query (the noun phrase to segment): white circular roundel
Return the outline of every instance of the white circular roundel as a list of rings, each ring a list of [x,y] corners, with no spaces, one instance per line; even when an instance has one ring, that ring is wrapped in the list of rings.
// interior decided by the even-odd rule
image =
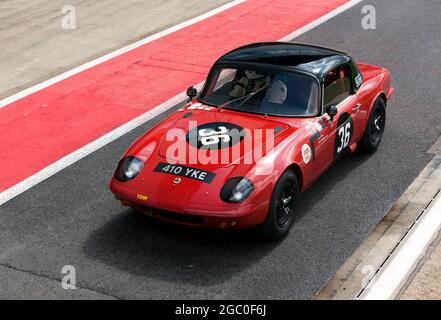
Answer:
[[[304,144],[302,147],[302,157],[305,164],[309,163],[311,159],[312,155],[312,151],[309,145],[308,144]]]

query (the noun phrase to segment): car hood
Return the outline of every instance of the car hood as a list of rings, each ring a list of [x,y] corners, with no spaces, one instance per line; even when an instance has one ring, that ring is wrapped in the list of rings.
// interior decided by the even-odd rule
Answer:
[[[287,124],[271,120],[262,115],[247,114],[229,110],[192,110],[184,109],[181,116],[177,118],[163,134],[158,149],[159,156],[166,160],[186,164],[200,164],[205,162],[216,163],[219,167],[224,167],[239,163],[243,159],[259,150],[265,153],[264,149],[275,141],[275,137],[290,127]]]

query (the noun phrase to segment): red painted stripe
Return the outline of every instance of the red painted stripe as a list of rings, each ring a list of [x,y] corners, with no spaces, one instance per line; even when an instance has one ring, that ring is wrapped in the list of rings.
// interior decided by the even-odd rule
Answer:
[[[225,52],[241,45],[252,42],[277,40],[313,21],[347,2],[347,0],[250,0],[209,18],[133,50],[55,84],[0,109],[0,149],[2,153],[0,165],[0,192],[5,190],[41,170],[66,155],[89,143],[110,131],[153,108],[184,90],[189,86],[203,81],[212,63]]]

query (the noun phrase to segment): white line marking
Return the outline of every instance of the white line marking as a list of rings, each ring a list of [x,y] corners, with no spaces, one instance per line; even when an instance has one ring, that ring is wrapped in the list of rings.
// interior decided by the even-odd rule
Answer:
[[[5,106],[36,92],[70,77],[97,65],[135,49],[148,43],[158,39],[208,18],[226,10],[246,1],[247,0],[235,0],[194,18],[167,29],[153,35],[147,37],[117,50],[72,69],[52,78],[31,87],[6,98],[0,101],[0,108],[6,107]]]
[[[407,279],[409,273],[413,271],[416,265],[430,244],[441,228],[441,195],[417,225],[415,229],[405,241],[391,261],[377,279],[373,283],[368,286],[367,291],[361,298],[365,300],[380,300],[393,299],[396,295],[403,284]]]
[[[55,174],[127,133],[169,109],[175,105],[183,101],[186,97],[185,91],[160,105],[108,133],[94,141],[82,147],[68,155],[60,159],[33,175],[10,188],[0,193],[0,205],[1,205]],[[4,102],[10,103],[62,80],[84,70],[142,45],[184,27],[195,23],[245,1],[246,0],[237,0],[218,8],[210,12],[140,41],[102,57],[88,63],[42,83],[14,95],[0,102],[0,108],[5,105]],[[352,0],[285,37],[278,41],[285,41],[290,40],[316,27],[364,0]],[[196,87],[200,89],[203,83],[199,83]]]

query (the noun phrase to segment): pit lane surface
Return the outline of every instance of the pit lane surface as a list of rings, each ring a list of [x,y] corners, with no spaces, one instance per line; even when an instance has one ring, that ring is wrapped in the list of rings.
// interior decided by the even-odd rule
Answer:
[[[338,268],[383,216],[432,156],[426,152],[441,132],[439,73],[440,28],[437,15],[441,8],[435,1],[416,2],[408,1],[395,2],[369,1],[377,8],[377,30],[366,31],[361,28],[362,3],[295,40],[326,45],[347,51],[358,60],[389,67],[393,76],[396,92],[389,105],[387,128],[383,142],[378,152],[371,157],[351,156],[339,162],[302,196],[298,208],[300,216],[287,239],[277,244],[260,244],[250,232],[224,233],[182,227],[153,221],[119,205],[107,189],[107,184],[118,159],[129,143],[163,117],[159,117],[128,134],[31,189],[0,207],[0,264],[9,269],[47,279],[61,279],[61,266],[69,264],[76,266],[78,286],[113,297],[128,298],[310,298]],[[32,288],[37,292],[46,293],[49,289],[43,283]],[[6,297],[8,292],[0,288],[0,296]]]

